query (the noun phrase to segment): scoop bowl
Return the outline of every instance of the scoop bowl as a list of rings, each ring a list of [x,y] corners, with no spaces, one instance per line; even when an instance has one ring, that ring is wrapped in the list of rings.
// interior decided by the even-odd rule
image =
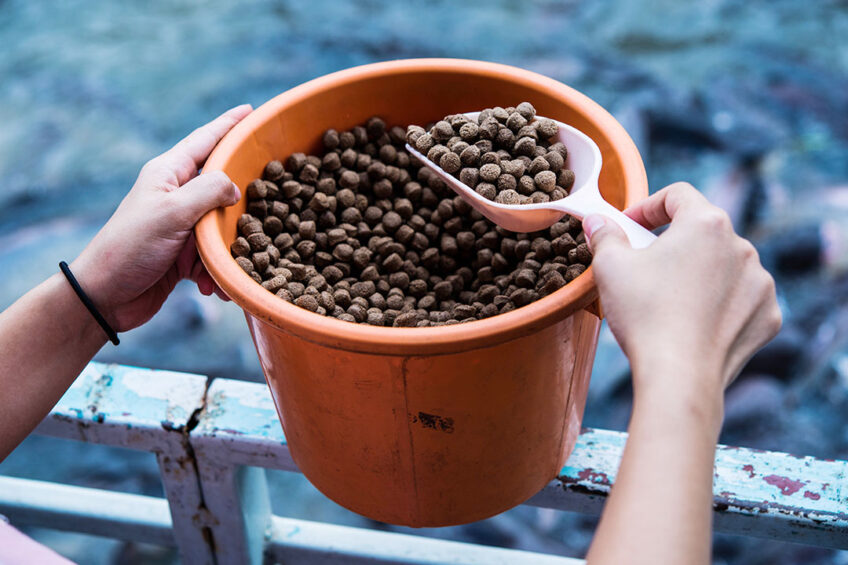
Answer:
[[[405,144],[407,151],[435,173],[449,186],[475,209],[498,225],[513,232],[528,233],[546,229],[568,214],[581,219],[591,214],[599,214],[611,219],[623,229],[633,248],[645,248],[655,240],[656,236],[603,199],[598,188],[598,182],[602,164],[601,152],[593,140],[577,129],[553,119],[558,127],[558,133],[552,141],[562,142],[569,152],[564,165],[575,173],[575,181],[569,195],[564,198],[543,203],[508,205],[489,200],[444,170],[409,144]],[[479,112],[465,113],[469,119],[476,120]],[[538,116],[537,119],[549,119]]]

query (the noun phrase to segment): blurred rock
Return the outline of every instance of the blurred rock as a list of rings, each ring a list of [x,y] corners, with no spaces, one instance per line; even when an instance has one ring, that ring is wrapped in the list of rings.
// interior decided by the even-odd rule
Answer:
[[[728,388],[725,398],[724,434],[736,434],[742,431],[748,433],[752,430],[772,430],[779,428],[781,419],[781,408],[784,402],[785,387],[777,379],[764,375],[750,375],[746,379],[736,382]]]
[[[848,391],[848,353],[843,353],[836,356],[832,362],[832,366],[836,374],[838,381],[845,390]]]
[[[773,266],[776,271],[783,275],[798,275],[808,273],[821,267],[824,256],[823,251],[822,228],[818,223],[810,223],[805,225],[789,226],[780,233],[777,233],[760,245],[764,262]]]
[[[598,344],[594,361],[588,396],[593,401],[600,401],[608,398],[619,385],[630,376],[630,370],[629,361],[619,346],[608,325],[604,322],[599,335]]]
[[[141,564],[150,565],[175,565],[179,563],[178,554],[176,548],[168,548],[146,544],[131,542],[126,542],[114,551],[111,563],[114,565],[137,565]]]
[[[764,374],[773,376],[781,380],[786,381],[799,377],[797,371],[807,349],[807,339],[800,330],[790,323],[785,323],[778,335],[755,354],[745,367],[740,378],[750,375]]]
[[[640,153],[644,158],[648,156],[650,148],[649,141],[649,117],[644,109],[636,104],[630,103],[621,107],[614,111],[614,115],[617,120],[624,128],[635,144]]]
[[[190,282],[177,286],[167,300],[167,307],[157,313],[156,329],[163,339],[172,339],[176,335],[183,335],[187,333],[200,331],[209,323],[213,322],[219,314],[215,304],[207,297],[200,295]]]
[[[766,206],[767,195],[760,171],[760,159],[744,157],[740,158],[722,154],[725,158],[726,168],[717,171],[703,186],[699,187],[711,203],[723,209],[729,216],[737,233],[745,235],[757,224],[762,216],[768,213]]]

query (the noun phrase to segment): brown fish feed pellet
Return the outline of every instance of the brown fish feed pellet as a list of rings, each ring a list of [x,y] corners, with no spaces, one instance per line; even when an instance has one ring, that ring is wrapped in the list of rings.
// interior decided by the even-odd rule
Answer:
[[[448,116],[438,122],[428,131],[418,126],[408,126],[406,139],[432,161],[486,198],[500,203],[517,204],[545,202],[566,197],[574,182],[574,172],[566,168],[567,150],[563,144],[554,140],[559,130],[555,121],[544,118],[537,118],[535,108],[528,102],[522,102],[514,107],[485,109],[478,115],[476,123],[461,115]]]
[[[484,112],[476,123],[459,114],[438,121],[438,129],[388,127],[383,120],[373,118],[349,131],[329,130],[322,135],[323,155],[296,154],[268,162],[260,177],[246,187],[248,213],[241,215],[230,253],[246,274],[281,299],[320,315],[332,316],[343,321],[391,327],[436,327],[483,319],[514,310],[557,290],[584,272],[592,258],[578,221],[568,216],[547,230],[531,234],[510,233],[485,219],[406,152],[403,143],[421,144],[456,176],[488,198],[517,203],[564,196],[574,183],[573,173],[564,167],[567,151],[561,143],[545,144],[545,136],[555,124],[536,119],[532,105],[520,104],[514,108],[497,108]],[[552,174],[555,188],[549,189]]]

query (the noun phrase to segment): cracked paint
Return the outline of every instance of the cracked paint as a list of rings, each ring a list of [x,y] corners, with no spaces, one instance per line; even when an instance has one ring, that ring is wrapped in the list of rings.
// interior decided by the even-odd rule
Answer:
[[[578,474],[578,478],[581,480],[587,480],[594,484],[611,485],[611,481],[605,472],[597,471],[591,468],[581,470]]]
[[[770,475],[762,478],[765,482],[780,489],[782,495],[787,496],[794,494],[807,484],[807,481],[802,481],[790,479],[786,477],[777,475]]]

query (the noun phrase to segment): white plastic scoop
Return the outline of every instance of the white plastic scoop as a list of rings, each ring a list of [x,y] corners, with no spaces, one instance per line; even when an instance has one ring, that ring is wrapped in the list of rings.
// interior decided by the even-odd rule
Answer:
[[[575,181],[569,195],[561,199],[543,203],[513,205],[501,204],[487,199],[428,159],[408,143],[406,149],[440,177],[449,186],[473,207],[490,220],[508,230],[521,233],[539,231],[549,227],[561,219],[566,213],[581,219],[591,214],[599,214],[611,219],[623,229],[634,248],[645,248],[655,240],[656,236],[604,200],[599,191],[598,181],[602,163],[602,157],[598,146],[587,136],[575,128],[554,120],[559,128],[556,140],[562,142],[568,150],[566,165],[575,173]],[[468,118],[476,121],[479,112],[465,114]]]

